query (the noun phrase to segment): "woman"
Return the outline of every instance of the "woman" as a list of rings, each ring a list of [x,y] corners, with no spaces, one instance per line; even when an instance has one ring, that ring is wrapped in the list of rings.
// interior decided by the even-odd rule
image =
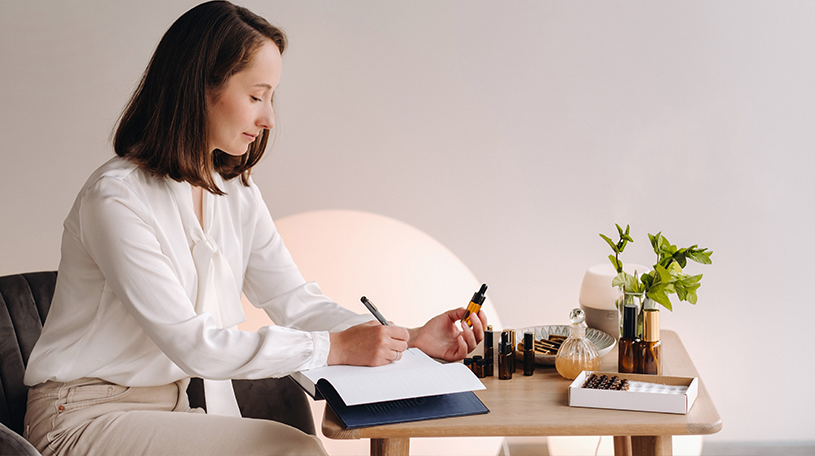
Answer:
[[[229,379],[273,377],[329,364],[382,365],[393,361],[408,347],[418,347],[432,356],[452,360],[462,359],[482,339],[485,316],[473,320],[472,328],[458,323],[465,310],[451,310],[414,329],[386,326],[340,307],[302,278],[277,233],[264,201],[249,174],[259,160],[275,122],[272,99],[279,82],[286,37],[281,31],[249,11],[226,2],[210,2],[195,7],[177,20],[162,38],[140,84],[123,113],[114,138],[115,157],[90,175],[65,222],[57,288],[42,334],[31,355],[24,381],[30,388],[25,435],[43,454],[120,454],[323,454],[318,439],[281,423],[240,418]],[[242,319],[240,291],[278,323],[252,334],[234,329]],[[208,413],[189,408],[185,391],[191,375],[205,378]]]

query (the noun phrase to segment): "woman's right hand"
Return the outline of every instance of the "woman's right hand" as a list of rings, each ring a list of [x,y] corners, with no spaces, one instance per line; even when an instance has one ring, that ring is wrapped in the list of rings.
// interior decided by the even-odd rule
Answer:
[[[400,358],[402,352],[408,348],[409,333],[407,329],[393,325],[387,326],[376,321],[372,321],[357,325],[340,332],[329,333],[330,347],[327,365],[335,365],[340,364],[366,366],[378,366],[387,364]]]

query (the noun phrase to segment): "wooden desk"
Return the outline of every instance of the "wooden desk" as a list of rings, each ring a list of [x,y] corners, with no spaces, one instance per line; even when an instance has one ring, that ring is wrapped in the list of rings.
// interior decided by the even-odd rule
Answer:
[[[672,435],[711,434],[721,430],[722,422],[701,378],[697,399],[687,415],[568,407],[567,389],[571,381],[561,378],[553,367],[538,367],[532,377],[524,377],[519,369],[510,380],[500,380],[496,377],[488,377],[482,380],[487,389],[475,393],[490,410],[489,414],[406,423],[347,430],[328,407],[321,428],[327,437],[335,439],[350,439],[371,438],[371,452],[373,456],[395,455],[408,456],[410,437],[481,436],[523,436],[614,435],[615,455],[672,455]],[[671,376],[700,377],[677,334],[672,331],[662,330],[661,337],[664,353],[664,375]],[[601,371],[617,372],[616,348],[602,359]]]

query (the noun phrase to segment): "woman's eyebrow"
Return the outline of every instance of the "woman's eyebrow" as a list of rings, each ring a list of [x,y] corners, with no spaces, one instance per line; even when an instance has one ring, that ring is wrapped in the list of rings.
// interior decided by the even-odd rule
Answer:
[[[268,84],[264,83],[256,83],[258,84],[254,84],[253,87],[260,87],[265,88],[271,90],[272,88],[272,86]]]

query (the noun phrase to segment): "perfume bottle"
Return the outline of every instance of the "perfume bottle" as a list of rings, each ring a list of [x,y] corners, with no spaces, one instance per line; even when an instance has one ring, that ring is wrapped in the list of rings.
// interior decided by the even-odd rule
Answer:
[[[659,309],[643,309],[643,335],[642,340],[638,342],[636,352],[638,364],[638,373],[645,374],[662,375],[662,359],[659,322]]]
[[[529,376],[533,375],[535,366],[534,338],[534,334],[530,332],[525,332],[524,335],[523,349],[524,347],[523,366],[524,370],[523,375],[525,376]]]
[[[625,305],[623,309],[623,318],[622,335],[619,339],[618,344],[618,373],[637,373],[638,369],[637,362],[638,357],[636,356],[637,345],[641,340],[637,337],[638,319],[638,308],[633,305]]]
[[[597,371],[601,365],[599,354],[595,346],[586,336],[585,312],[578,308],[574,308],[569,315],[572,323],[569,336],[563,343],[558,351],[555,363],[556,369],[561,376],[568,379],[573,379],[577,377],[581,371]]]

